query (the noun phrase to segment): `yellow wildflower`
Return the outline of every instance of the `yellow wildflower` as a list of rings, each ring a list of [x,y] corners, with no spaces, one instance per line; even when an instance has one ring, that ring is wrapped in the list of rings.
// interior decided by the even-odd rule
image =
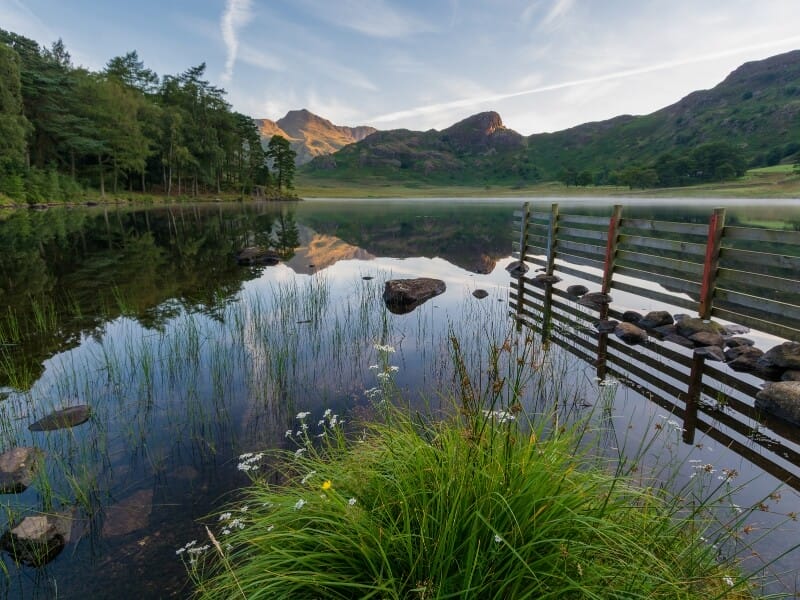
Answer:
[[[332,486],[332,482],[329,480],[325,480],[322,485],[321,487],[323,491],[325,491],[329,490]]]

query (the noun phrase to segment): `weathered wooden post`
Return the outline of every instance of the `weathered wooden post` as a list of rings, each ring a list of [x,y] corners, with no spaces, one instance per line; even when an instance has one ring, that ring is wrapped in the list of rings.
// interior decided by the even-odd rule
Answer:
[[[620,224],[622,216],[622,205],[614,205],[608,228],[601,292],[608,295],[611,289],[616,257]],[[596,367],[596,375],[601,380],[605,379],[606,371],[608,336],[608,332],[599,334],[598,342],[598,353]],[[608,319],[609,303],[603,302],[600,309],[600,321]]]
[[[530,216],[530,202],[524,202],[522,209],[521,224],[520,228],[519,255],[519,263],[524,264],[528,240],[528,228]],[[517,305],[516,316],[517,330],[519,331],[522,323],[521,319],[524,308],[524,269],[519,269],[519,274],[517,280]]]
[[[719,259],[722,236],[724,228],[725,214],[725,208],[716,208],[712,214],[709,223],[704,264],[703,278],[701,285],[699,312],[699,317],[705,320],[710,319],[711,315],[716,284],[716,278],[719,265]]]
[[[703,273],[698,311],[698,316],[704,320],[710,320],[712,311],[718,267],[722,236],[724,228],[725,208],[716,208],[712,214],[709,222]],[[683,442],[690,444],[694,442],[698,408],[702,389],[702,384],[705,361],[705,356],[694,354],[692,360],[683,429]]]
[[[547,237],[547,245],[546,249],[547,253],[546,274],[552,276],[555,266],[555,262],[558,228],[559,204],[553,203],[551,207]],[[552,314],[552,284],[549,283],[544,286],[544,300],[542,314],[542,342],[545,343],[549,340]]]

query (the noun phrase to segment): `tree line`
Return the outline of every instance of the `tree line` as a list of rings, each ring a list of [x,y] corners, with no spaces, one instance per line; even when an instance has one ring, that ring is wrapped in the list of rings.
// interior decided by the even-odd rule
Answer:
[[[672,152],[661,154],[654,162],[647,164],[635,164],[616,170],[605,169],[595,172],[585,170],[579,171],[573,168],[563,168],[559,175],[559,180],[566,185],[584,186],[593,185],[622,185],[633,188],[674,187],[729,180],[742,176],[746,172],[747,162],[743,149],[735,145],[724,142],[712,142],[697,146],[689,152],[681,154]]]
[[[104,196],[108,189],[117,194],[122,190],[179,195],[219,194],[226,190],[244,194],[255,186],[274,187],[279,194],[293,186],[294,154],[286,140],[275,135],[264,149],[255,120],[233,110],[225,98],[226,92],[205,79],[205,62],[182,73],[160,77],[141,62],[136,51],[110,59],[100,73],[74,66],[61,39],[47,48],[28,38],[0,29],[0,192],[14,198],[32,202],[79,199],[91,187]]]

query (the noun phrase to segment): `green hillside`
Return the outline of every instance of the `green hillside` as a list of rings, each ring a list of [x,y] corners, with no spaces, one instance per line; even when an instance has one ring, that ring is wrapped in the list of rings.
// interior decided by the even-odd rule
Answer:
[[[624,115],[605,121],[585,124],[558,132],[524,137],[504,127],[498,113],[480,113],[440,132],[435,130],[420,132],[401,130],[379,132],[330,156],[317,158],[302,169],[301,176],[308,183],[328,181],[423,182],[428,184],[469,185],[495,184],[524,185],[561,178],[566,170],[590,173],[594,182],[609,183],[609,176],[632,166],[654,167],[657,160],[688,160],[693,151],[707,144],[721,143],[736,151],[735,161],[750,167],[766,166],[795,160],[800,149],[800,50],[741,65],[713,89],[694,92],[672,105],[645,116]],[[691,161],[680,165],[688,174],[679,184],[691,183],[688,171],[699,172],[693,156]],[[737,164],[731,173],[724,172],[732,177],[743,171]]]

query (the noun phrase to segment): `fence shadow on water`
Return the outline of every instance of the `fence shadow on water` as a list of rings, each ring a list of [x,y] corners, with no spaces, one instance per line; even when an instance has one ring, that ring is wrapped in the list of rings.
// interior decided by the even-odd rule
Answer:
[[[614,290],[630,297],[639,296],[661,304],[662,308],[690,310],[703,319],[717,317],[782,339],[800,342],[800,232],[762,230],[724,226],[724,209],[715,209],[707,225],[622,218],[622,207],[616,206],[609,218],[560,214],[556,204],[547,212],[533,212],[527,203],[518,214],[516,257],[547,275],[563,275],[588,286],[599,285],[601,294]],[[646,343],[630,346],[613,334],[597,331],[597,320],[623,320],[623,313],[613,301],[592,308],[581,305],[557,283],[518,271],[511,281],[511,308],[520,326],[527,327],[594,366],[600,379],[614,378],[683,421],[683,442],[693,444],[698,430],[800,492],[800,427],[756,409],[755,400],[762,381],[753,375],[734,372],[723,363],[710,361],[689,349],[650,336]]]

